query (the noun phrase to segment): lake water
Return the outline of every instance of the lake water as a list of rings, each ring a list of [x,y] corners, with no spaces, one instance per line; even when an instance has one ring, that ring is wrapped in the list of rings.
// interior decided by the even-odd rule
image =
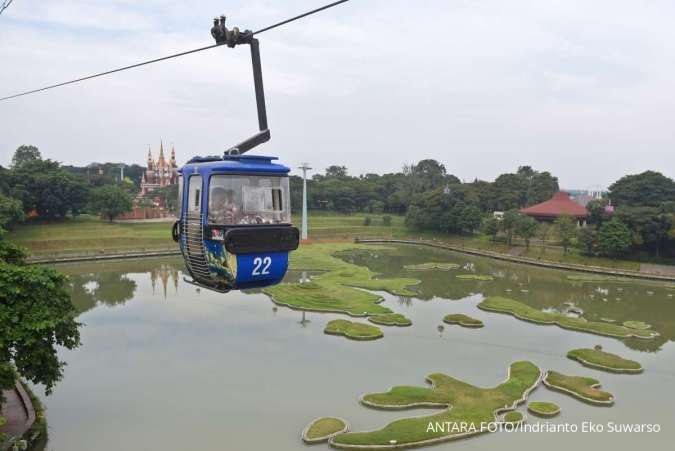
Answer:
[[[82,347],[59,354],[67,363],[64,379],[46,399],[50,439],[48,449],[59,451],[178,450],[267,450],[282,451],[304,449],[299,434],[308,422],[319,416],[337,416],[347,419],[353,430],[371,430],[401,417],[430,411],[387,412],[368,409],[357,403],[360,394],[385,390],[394,385],[425,385],[424,376],[439,371],[480,386],[492,386],[504,380],[508,365],[514,360],[529,359],[544,369],[595,377],[617,398],[612,408],[590,406],[540,386],[529,400],[549,400],[560,404],[563,413],[548,421],[529,416],[529,422],[571,423],[581,428],[583,423],[659,423],[660,433],[496,433],[439,445],[433,449],[533,449],[561,450],[609,447],[615,450],[662,449],[675,443],[675,345],[675,291],[652,283],[572,283],[563,272],[496,262],[429,248],[402,246],[392,251],[359,251],[342,257],[389,276],[403,275],[421,278],[418,298],[406,299],[384,294],[386,306],[411,318],[412,328],[384,328],[385,338],[374,342],[355,342],[322,333],[327,322],[343,315],[304,313],[281,307],[274,311],[272,302],[262,293],[233,293],[225,295],[198,289],[183,282],[183,264],[179,259],[153,259],[58,266],[73,278],[73,298],[82,315]],[[484,312],[475,307],[484,296],[505,295],[543,309],[561,309],[567,301],[582,309],[587,319],[639,320],[647,322],[662,335],[654,340],[620,340],[527,323],[506,315]],[[567,350],[597,345],[643,364],[645,372],[639,375],[615,375],[585,368],[565,357]],[[465,313],[485,321],[484,329],[469,329],[447,325],[441,334],[436,328],[447,313]],[[431,261],[451,261],[464,267],[454,271],[406,272],[402,265]],[[453,276],[470,272],[495,275],[494,282],[460,281]],[[316,450],[328,450],[327,445],[314,445]],[[288,279],[300,278],[298,273],[289,273]]]

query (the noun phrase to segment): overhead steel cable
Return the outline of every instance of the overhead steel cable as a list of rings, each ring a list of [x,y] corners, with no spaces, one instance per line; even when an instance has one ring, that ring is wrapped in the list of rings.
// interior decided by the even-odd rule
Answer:
[[[0,14],[1,14],[9,7],[13,0],[3,0],[1,4],[0,2]]]
[[[159,58],[142,62],[127,66],[87,76],[56,84],[16,94],[1,98],[0,101],[4,101],[14,98],[32,94],[83,81],[123,71],[162,61],[202,51],[220,46],[222,44],[215,44],[174,54]]]
[[[340,0],[323,6],[291,18],[270,26],[261,29],[257,31],[253,32],[254,35],[259,34],[272,29],[289,23],[294,21],[316,13],[325,10],[343,3],[345,3],[350,0]]]
[[[127,70],[191,54],[221,46],[225,43],[218,43],[158,58],[126,66],[102,72],[55,84],[32,90],[19,93],[0,98],[0,101],[3,101],[40,92],[91,79],[108,75]],[[346,2],[350,0],[340,0],[323,6],[258,30],[253,32],[253,35],[259,34],[322,11]]]

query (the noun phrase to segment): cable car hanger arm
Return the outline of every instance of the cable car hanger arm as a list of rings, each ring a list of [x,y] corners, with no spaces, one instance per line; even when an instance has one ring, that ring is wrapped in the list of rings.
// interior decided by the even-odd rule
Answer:
[[[257,111],[259,127],[259,132],[225,151],[225,155],[230,155],[243,154],[257,146],[270,140],[270,131],[268,127],[267,120],[262,74],[259,46],[259,41],[254,37],[254,33],[250,30],[246,30],[242,32],[236,27],[230,30],[225,26],[226,16],[221,16],[214,19],[214,23],[211,32],[218,45],[226,44],[228,47],[233,48],[237,45],[246,44],[250,45],[251,55]]]

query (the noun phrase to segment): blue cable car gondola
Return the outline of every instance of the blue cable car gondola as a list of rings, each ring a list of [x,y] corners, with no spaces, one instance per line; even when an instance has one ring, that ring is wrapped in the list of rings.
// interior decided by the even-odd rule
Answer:
[[[179,170],[180,217],[173,227],[172,233],[174,240],[178,242],[188,270],[193,280],[188,282],[207,288],[223,292],[235,289],[263,287],[280,282],[288,268],[288,252],[298,249],[299,232],[291,223],[288,167],[274,163],[275,157],[242,155],[257,145],[269,140],[270,134],[267,125],[258,42],[251,31],[240,32],[237,28],[229,30],[225,27],[225,16],[215,20],[211,31],[217,43],[233,47],[239,44],[250,44],[260,132],[225,152],[222,157],[195,157]]]

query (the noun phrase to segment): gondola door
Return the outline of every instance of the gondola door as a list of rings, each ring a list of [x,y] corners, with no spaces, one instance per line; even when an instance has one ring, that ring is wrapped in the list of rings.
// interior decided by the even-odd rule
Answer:
[[[194,279],[205,281],[210,280],[210,275],[204,253],[203,236],[203,217],[202,212],[203,184],[201,175],[194,174],[189,176],[188,182],[187,203],[184,210],[183,219],[184,220],[182,238],[184,251],[188,268]]]

